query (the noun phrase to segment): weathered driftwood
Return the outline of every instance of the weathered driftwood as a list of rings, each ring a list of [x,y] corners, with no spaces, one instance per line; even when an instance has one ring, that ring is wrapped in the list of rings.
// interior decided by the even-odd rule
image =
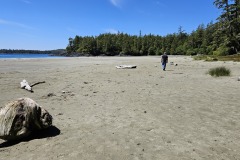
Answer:
[[[31,92],[32,92],[32,88],[25,79],[21,82],[20,81],[20,85],[22,89],[25,89]]]
[[[28,85],[30,84],[24,79],[21,83],[20,81],[20,85],[22,89],[25,89],[31,92],[33,92],[32,87],[39,84],[44,83],[46,82],[44,81],[33,83],[32,85]]]
[[[32,87],[39,84],[44,83],[46,82],[44,81],[40,81],[42,82],[37,82],[30,85],[30,87]]]
[[[173,65],[178,66],[178,64],[173,62],[170,62],[170,65]]]
[[[115,67],[118,69],[133,69],[138,67],[135,65],[119,65]]]
[[[44,129],[50,127],[52,124],[52,116],[44,109],[34,101],[32,99],[28,98],[21,98],[7,104],[5,107],[1,108],[0,113],[0,138],[6,140],[14,140],[22,138],[28,136],[32,131]]]

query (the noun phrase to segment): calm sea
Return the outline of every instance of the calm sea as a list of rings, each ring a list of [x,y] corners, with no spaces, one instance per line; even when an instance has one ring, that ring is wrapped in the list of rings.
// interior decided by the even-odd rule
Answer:
[[[13,58],[58,58],[61,56],[54,56],[47,54],[0,54],[0,59]]]

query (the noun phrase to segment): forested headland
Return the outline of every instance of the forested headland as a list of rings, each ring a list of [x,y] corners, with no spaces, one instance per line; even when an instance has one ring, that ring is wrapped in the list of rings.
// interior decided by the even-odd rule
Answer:
[[[199,54],[208,55],[213,55],[220,56],[236,54],[240,52],[240,0],[215,0],[212,4],[222,11],[221,15],[218,17],[216,22],[209,22],[207,25],[201,24],[194,30],[190,33],[185,32],[181,25],[176,33],[167,34],[166,36],[154,35],[155,34],[142,35],[141,31],[139,31],[139,35],[129,35],[129,34],[120,32],[116,34],[107,33],[96,36],[79,36],[77,35],[73,38],[69,38],[69,43],[66,48],[67,52],[67,56],[96,56],[100,55],[113,56],[117,55],[128,56],[160,55],[164,52],[173,55],[195,55]]]

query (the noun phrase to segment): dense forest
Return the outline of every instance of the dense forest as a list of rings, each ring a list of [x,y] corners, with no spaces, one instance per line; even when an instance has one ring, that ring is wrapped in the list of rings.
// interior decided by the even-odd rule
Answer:
[[[117,55],[121,55],[125,56],[129,55],[133,56],[152,55],[161,55],[165,50],[168,54],[181,55],[194,55],[198,54],[211,55],[230,55],[234,54],[239,53],[240,49],[240,0],[214,0],[213,5],[214,5],[223,12],[221,14],[217,19],[216,23],[210,22],[207,25],[201,24],[195,30],[190,33],[185,32],[182,26],[179,27],[177,32],[163,36],[151,34],[147,35],[142,35],[141,31],[139,31],[139,35],[131,35],[124,33],[110,34],[112,33],[101,34],[98,36],[75,36],[75,38],[69,38],[69,43],[66,48],[68,56],[89,56],[108,55],[112,56]]]

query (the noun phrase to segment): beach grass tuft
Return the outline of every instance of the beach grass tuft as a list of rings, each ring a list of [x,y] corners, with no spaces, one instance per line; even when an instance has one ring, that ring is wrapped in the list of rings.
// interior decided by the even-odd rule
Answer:
[[[225,68],[227,67],[215,67],[217,68],[212,68],[208,71],[208,75],[209,73],[210,75],[215,77],[226,76],[230,76],[231,72],[230,69]]]

